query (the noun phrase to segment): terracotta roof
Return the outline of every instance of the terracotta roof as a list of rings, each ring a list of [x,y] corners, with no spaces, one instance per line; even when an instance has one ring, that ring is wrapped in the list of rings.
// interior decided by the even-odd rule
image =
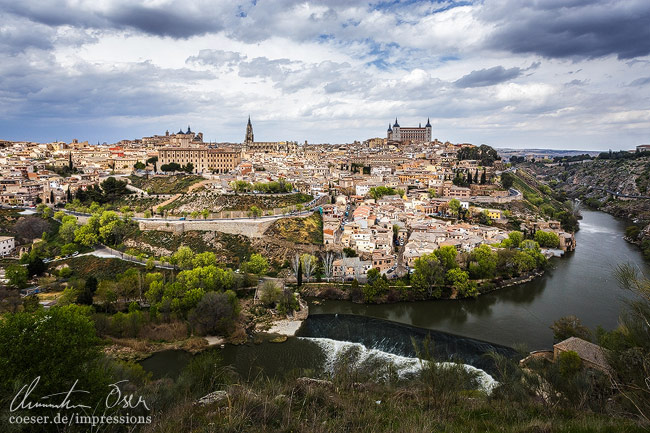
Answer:
[[[577,337],[571,337],[554,345],[554,348],[564,351],[574,351],[585,361],[587,361],[609,370],[609,366],[606,360],[605,353],[605,349],[595,344],[579,338]]]

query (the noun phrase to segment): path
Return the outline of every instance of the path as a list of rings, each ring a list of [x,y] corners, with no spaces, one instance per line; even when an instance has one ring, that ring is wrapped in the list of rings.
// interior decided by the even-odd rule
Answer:
[[[153,207],[155,213],[159,212],[159,208],[167,205],[171,203],[185,194],[189,193],[194,190],[214,181],[207,179],[206,180],[193,184],[189,186],[187,192],[179,193],[176,194],[170,198]]]

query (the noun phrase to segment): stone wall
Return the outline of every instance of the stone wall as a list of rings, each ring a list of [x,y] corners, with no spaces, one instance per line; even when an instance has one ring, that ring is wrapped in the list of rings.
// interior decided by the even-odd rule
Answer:
[[[192,221],[171,221],[157,220],[139,221],[139,226],[140,230],[154,230],[171,232],[176,233],[182,233],[185,231],[216,231],[231,234],[239,234],[249,237],[258,238],[262,237],[264,233],[277,219],[267,219],[228,221],[204,221],[200,220]]]

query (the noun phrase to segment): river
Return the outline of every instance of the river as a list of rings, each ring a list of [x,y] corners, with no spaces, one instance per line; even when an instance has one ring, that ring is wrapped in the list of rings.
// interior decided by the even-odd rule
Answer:
[[[616,328],[624,299],[630,299],[630,294],[618,288],[613,272],[618,264],[628,262],[650,275],[650,269],[643,259],[638,248],[622,239],[626,223],[605,213],[585,210],[576,237],[577,249],[563,257],[551,259],[551,268],[541,277],[528,283],[482,295],[475,299],[375,305],[356,304],[344,301],[328,301],[310,307],[310,314],[337,313],[363,315],[407,324],[428,329],[444,331],[508,346],[524,344],[530,351],[552,347],[553,335],[549,327],[558,318],[568,315],[574,315],[580,318],[584,324],[592,329],[599,326],[609,329]]]
[[[260,369],[271,375],[293,369],[312,370],[331,369],[334,355],[346,350],[359,350],[361,358],[378,357],[405,369],[414,368],[414,355],[410,337],[416,336],[420,342],[431,329],[438,356],[444,359],[454,356],[467,364],[489,371],[490,367],[480,355],[491,350],[508,352],[507,346],[523,345],[529,350],[550,349],[553,343],[552,332],[549,327],[556,319],[568,315],[576,315],[590,328],[601,326],[607,329],[615,328],[626,299],[630,299],[630,294],[618,288],[613,273],[618,264],[628,262],[650,275],[650,268],[643,260],[638,248],[625,242],[623,236],[626,223],[605,213],[585,210],[576,236],[577,250],[563,257],[551,259],[551,268],[541,277],[531,282],[482,295],[475,299],[413,302],[379,305],[354,304],[348,301],[328,301],[310,305],[310,317],[295,337],[282,344],[266,343],[221,348],[225,364],[233,365],[242,376],[254,376]],[[176,375],[192,356],[178,351],[159,352],[141,363],[156,376]]]

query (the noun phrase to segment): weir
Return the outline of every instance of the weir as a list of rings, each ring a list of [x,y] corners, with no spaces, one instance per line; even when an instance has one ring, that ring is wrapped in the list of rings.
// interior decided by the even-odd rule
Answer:
[[[430,340],[429,349],[433,349],[432,355],[436,361],[455,361],[467,364],[492,374],[495,372],[494,364],[486,354],[493,352],[512,358],[517,358],[521,355],[510,347],[439,331],[425,329],[385,320],[361,316],[342,314],[315,314],[308,317],[296,334],[299,337],[308,337],[312,339],[327,339],[341,342],[356,343],[360,344],[371,350],[375,350],[403,357],[415,359],[418,355],[414,343],[422,350],[426,338]]]

